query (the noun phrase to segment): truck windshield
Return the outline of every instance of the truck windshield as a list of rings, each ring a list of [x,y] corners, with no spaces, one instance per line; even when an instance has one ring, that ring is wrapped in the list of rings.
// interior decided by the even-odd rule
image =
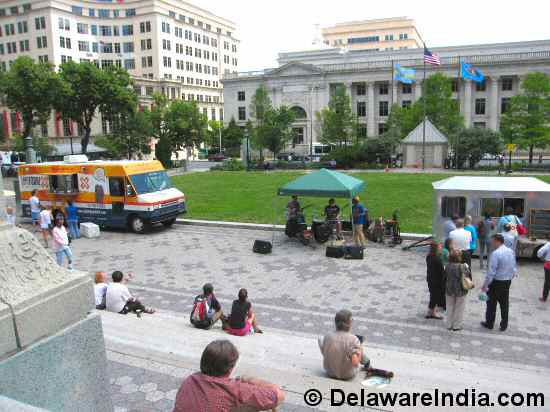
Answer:
[[[171,188],[171,183],[169,177],[165,171],[156,171],[147,173],[132,175],[130,177],[131,181],[135,188],[138,194],[145,194],[159,191]]]

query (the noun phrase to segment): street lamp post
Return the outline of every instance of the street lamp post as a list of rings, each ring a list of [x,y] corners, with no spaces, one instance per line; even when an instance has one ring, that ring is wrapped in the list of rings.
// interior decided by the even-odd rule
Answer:
[[[24,141],[25,143],[26,159],[26,163],[35,163],[36,161],[36,153],[34,149],[33,148],[32,138],[29,134],[29,136],[25,137]]]
[[[249,135],[248,130],[245,129],[244,134],[244,135],[246,142],[246,170],[249,171],[250,169],[249,165],[250,163],[250,154]]]

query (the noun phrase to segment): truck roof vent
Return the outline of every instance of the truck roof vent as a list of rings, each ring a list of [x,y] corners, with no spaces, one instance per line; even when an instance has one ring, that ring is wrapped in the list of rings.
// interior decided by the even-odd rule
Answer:
[[[86,155],[81,155],[68,155],[64,156],[64,162],[67,163],[79,163],[88,162],[88,159]]]

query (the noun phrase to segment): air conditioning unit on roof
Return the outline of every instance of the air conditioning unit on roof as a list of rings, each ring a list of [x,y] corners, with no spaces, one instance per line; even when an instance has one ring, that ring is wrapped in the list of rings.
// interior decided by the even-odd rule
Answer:
[[[88,162],[88,159],[86,155],[81,154],[79,155],[68,155],[64,156],[64,162],[67,163],[79,163]]]

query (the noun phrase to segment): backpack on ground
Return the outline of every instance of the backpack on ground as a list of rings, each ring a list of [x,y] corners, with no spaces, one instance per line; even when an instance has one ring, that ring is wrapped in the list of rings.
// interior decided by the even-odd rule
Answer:
[[[210,326],[210,320],[208,317],[209,308],[208,301],[207,297],[201,295],[196,297],[194,302],[193,307],[190,318],[191,323],[198,328],[206,328]]]

